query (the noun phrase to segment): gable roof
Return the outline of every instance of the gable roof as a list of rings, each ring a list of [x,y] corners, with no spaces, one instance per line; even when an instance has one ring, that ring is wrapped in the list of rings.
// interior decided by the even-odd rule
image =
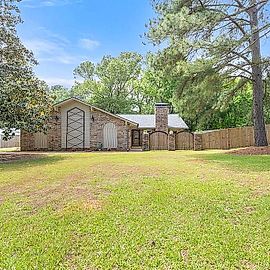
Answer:
[[[149,115],[133,114],[114,114],[106,111],[97,107],[91,105],[75,97],[73,97],[64,100],[54,105],[55,107],[59,107],[71,101],[79,102],[80,103],[84,105],[114,117],[127,122],[133,125],[138,126],[138,128],[149,128],[153,129],[156,127],[155,122],[155,115],[153,114]],[[189,129],[189,128],[181,117],[177,114],[169,114],[168,117],[168,127],[170,128],[185,129]]]
[[[119,116],[130,120],[131,121],[138,123],[139,126],[137,127],[142,128],[155,128],[155,115],[149,115],[129,114],[119,114]],[[181,117],[177,114],[169,114],[168,117],[168,127],[170,128],[185,129],[189,129],[189,128]]]
[[[99,111],[124,121],[137,126],[139,124],[129,119],[124,118],[119,115],[111,113],[97,107],[91,105],[75,97],[71,97],[73,98],[69,98],[55,104],[54,103],[54,107],[59,107],[71,101],[73,101],[78,102],[84,105]]]

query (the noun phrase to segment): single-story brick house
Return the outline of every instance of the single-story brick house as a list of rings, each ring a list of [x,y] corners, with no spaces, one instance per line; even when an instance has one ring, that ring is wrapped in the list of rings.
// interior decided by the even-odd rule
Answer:
[[[88,104],[76,98],[70,98],[59,103],[54,106],[54,112],[50,118],[48,134],[38,133],[29,133],[21,130],[21,150],[25,151],[46,150],[50,151],[71,150],[115,150],[126,151],[132,149],[141,149],[145,150],[158,149],[162,149],[175,150],[175,134],[188,129],[188,127],[179,115],[175,114],[169,114],[169,105],[162,103],[156,104],[154,115],[118,115],[107,112],[94,106]]]

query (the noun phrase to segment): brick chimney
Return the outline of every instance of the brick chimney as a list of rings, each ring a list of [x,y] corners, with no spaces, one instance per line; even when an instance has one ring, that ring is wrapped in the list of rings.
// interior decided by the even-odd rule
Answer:
[[[165,103],[157,103],[155,106],[155,123],[156,131],[162,131],[168,133],[168,119],[169,111],[170,107],[169,104]]]

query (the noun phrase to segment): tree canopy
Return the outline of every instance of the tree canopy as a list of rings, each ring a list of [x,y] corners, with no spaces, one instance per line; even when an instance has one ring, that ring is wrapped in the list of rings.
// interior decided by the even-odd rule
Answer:
[[[0,13],[0,96],[1,100],[0,107],[0,126],[4,131],[6,138],[12,136],[11,129],[23,129],[27,131],[42,131],[46,130],[46,123],[51,107],[50,98],[48,94],[46,84],[38,79],[33,72],[32,67],[37,64],[32,53],[24,47],[17,35],[16,28],[17,24],[22,23],[18,7],[14,4],[20,0],[1,0]]]
[[[69,98],[70,96],[71,98],[71,93],[70,89],[67,88],[61,85],[54,85],[50,87],[49,93],[55,104]]]
[[[196,0],[192,1],[180,0],[154,0],[153,4],[158,16],[149,23],[149,32],[145,35],[155,44],[164,43],[168,45],[158,53],[157,64],[171,74],[178,74],[179,80],[177,90],[180,98],[186,89],[190,89],[189,95],[195,95],[199,98],[204,98],[206,87],[210,81],[214,89],[213,80],[220,79],[225,83],[236,79],[238,83],[237,87],[232,87],[227,94],[233,98],[247,83],[251,83],[253,92],[253,121],[255,129],[255,139],[256,145],[267,145],[263,111],[263,76],[269,60],[261,57],[260,42],[269,32],[269,21],[265,20],[268,14],[267,7],[269,1],[261,0],[234,0],[230,1],[224,0]],[[205,87],[200,89],[200,95],[195,90],[200,85]],[[212,93],[215,100],[217,92],[213,89]],[[194,87],[187,87],[188,83]]]

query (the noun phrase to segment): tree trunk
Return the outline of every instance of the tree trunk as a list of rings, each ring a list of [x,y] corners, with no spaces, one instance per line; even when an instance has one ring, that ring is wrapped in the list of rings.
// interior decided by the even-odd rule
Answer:
[[[252,35],[251,38],[251,45],[250,45],[252,53],[252,66],[253,88],[253,114],[254,132],[255,146],[268,146],[264,117],[263,104],[264,93],[263,88],[263,83],[261,61],[260,35],[258,21],[258,17],[257,0],[249,0],[252,7],[250,10],[250,19]]]

